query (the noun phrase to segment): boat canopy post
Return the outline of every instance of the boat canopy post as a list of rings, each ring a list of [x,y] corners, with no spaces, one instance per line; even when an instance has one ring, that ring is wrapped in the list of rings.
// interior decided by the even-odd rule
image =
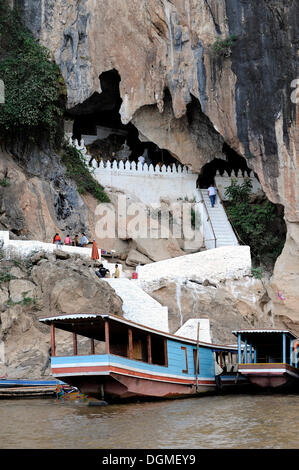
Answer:
[[[246,365],[247,361],[247,338],[245,339],[245,343],[244,358],[244,362]]]
[[[293,364],[293,360],[292,356],[293,350],[293,342],[290,338],[290,360],[289,362],[292,367]]]
[[[54,356],[56,355],[55,334],[55,327],[53,322],[51,325],[51,355]]]
[[[252,361],[252,344],[250,344],[249,347],[250,347],[249,358],[249,362],[251,365]]]
[[[106,354],[110,354],[110,346],[109,329],[109,323],[108,319],[105,319],[105,342]]]
[[[91,338],[91,355],[94,355],[95,353],[95,345],[94,340],[95,339]]]
[[[151,336],[149,333],[147,336],[147,343],[148,359],[148,363],[151,364],[152,364],[152,358],[151,341]]]
[[[298,352],[297,348],[298,346],[298,342],[296,339],[294,342],[294,365],[297,369],[298,365]]]
[[[254,350],[254,363],[257,363],[257,347],[255,347]]]
[[[287,334],[283,333],[283,359],[282,361],[285,365],[286,361],[286,335]]]
[[[133,359],[134,358],[133,347],[133,335],[132,328],[129,328],[128,330],[128,334],[129,350],[129,359]]]
[[[242,358],[241,355],[242,357],[241,344],[241,335],[242,334],[238,333],[238,363],[241,363],[242,362]]]
[[[77,340],[77,335],[74,331],[73,334],[73,352],[74,356],[78,355]]]

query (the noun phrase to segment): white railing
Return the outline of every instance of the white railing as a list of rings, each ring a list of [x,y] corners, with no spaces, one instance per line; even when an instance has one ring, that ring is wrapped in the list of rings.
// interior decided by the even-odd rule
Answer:
[[[162,200],[167,200],[171,202],[175,202],[180,198],[193,199],[196,186],[196,182],[198,175],[194,173],[187,167],[179,164],[165,165],[156,165],[144,163],[119,160],[109,161],[101,160],[98,162],[89,155],[83,140],[79,141],[69,138],[69,143],[81,152],[87,165],[90,165],[90,169],[95,179],[104,187],[108,190],[111,188],[131,194],[135,196],[143,203],[147,205],[155,203],[160,204]]]
[[[215,178],[215,184],[217,188],[222,200],[227,200],[227,197],[225,193],[226,190],[231,184],[232,179],[237,181],[237,184],[240,185],[246,180],[250,180],[252,184],[252,193],[257,194],[262,192],[262,186],[254,175],[254,173],[250,170],[244,171],[244,175],[240,169],[237,173],[233,169],[230,175],[226,170],[222,175],[217,171]]]
[[[100,160],[99,162],[89,154],[85,145],[84,138],[79,143],[77,139],[72,140],[70,137],[69,143],[81,152],[87,164],[92,160],[91,166],[96,169],[105,170],[111,170],[116,171],[144,173],[146,172],[151,173],[160,173],[169,175],[172,174],[179,175],[192,174],[192,170],[185,166],[178,164],[165,165],[164,163],[161,167],[157,164],[158,165],[149,164],[126,160],[127,161],[119,160]]]
[[[180,175],[192,174],[191,170],[185,166],[173,164],[171,165],[161,165],[161,168],[158,164],[154,166],[153,164],[142,163],[133,161],[116,161],[118,160],[110,161],[102,161],[95,167],[101,170],[107,170],[127,172],[148,173],[153,173],[165,174],[169,175],[172,174],[176,176]]]

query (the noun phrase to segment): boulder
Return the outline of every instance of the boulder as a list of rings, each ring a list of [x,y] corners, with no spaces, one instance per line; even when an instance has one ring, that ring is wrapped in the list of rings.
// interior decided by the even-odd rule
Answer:
[[[134,249],[131,249],[126,260],[126,265],[130,266],[131,267],[135,267],[139,265],[144,265],[152,262],[148,257],[138,251]]]
[[[27,280],[15,279],[17,280],[11,280],[9,283],[9,288],[10,298],[13,303],[22,302],[25,297],[34,299],[36,297],[37,293],[37,289],[36,287],[31,281]]]
[[[151,260],[155,262],[177,257],[184,255],[184,252],[180,248],[178,243],[176,239],[164,239],[141,238],[137,239],[134,239],[134,242],[136,250],[144,255]]]

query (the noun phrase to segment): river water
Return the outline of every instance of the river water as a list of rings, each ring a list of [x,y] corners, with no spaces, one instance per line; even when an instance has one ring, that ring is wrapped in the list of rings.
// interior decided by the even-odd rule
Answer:
[[[55,399],[32,399],[0,400],[0,449],[163,449],[284,449],[299,449],[299,438],[297,422],[299,418],[299,395],[245,395],[208,396],[190,399],[102,406],[89,406],[85,403],[63,402]]]

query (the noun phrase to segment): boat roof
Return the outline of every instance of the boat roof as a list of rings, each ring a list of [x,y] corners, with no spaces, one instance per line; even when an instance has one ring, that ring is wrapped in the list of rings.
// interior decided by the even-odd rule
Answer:
[[[71,332],[75,332],[80,335],[96,339],[103,340],[103,338],[96,337],[94,319],[98,324],[98,326],[103,327],[105,318],[117,324],[123,324],[139,330],[174,340],[182,342],[196,345],[197,341],[194,339],[182,337],[146,326],[137,323],[119,316],[112,314],[86,313],[77,313],[75,314],[59,315],[55,316],[39,318],[39,321],[48,325],[54,324],[54,326],[60,329]],[[212,348],[219,351],[224,350],[226,351],[237,352],[237,345],[220,345],[199,341],[200,346]]]
[[[271,329],[250,329],[236,330],[232,332],[235,336],[238,336],[238,334],[241,334],[241,339],[243,336],[243,338],[247,336],[248,335],[254,336],[259,335],[283,334],[284,333],[293,339],[298,339],[298,337],[293,333],[289,330],[285,329],[273,329],[269,328]]]

